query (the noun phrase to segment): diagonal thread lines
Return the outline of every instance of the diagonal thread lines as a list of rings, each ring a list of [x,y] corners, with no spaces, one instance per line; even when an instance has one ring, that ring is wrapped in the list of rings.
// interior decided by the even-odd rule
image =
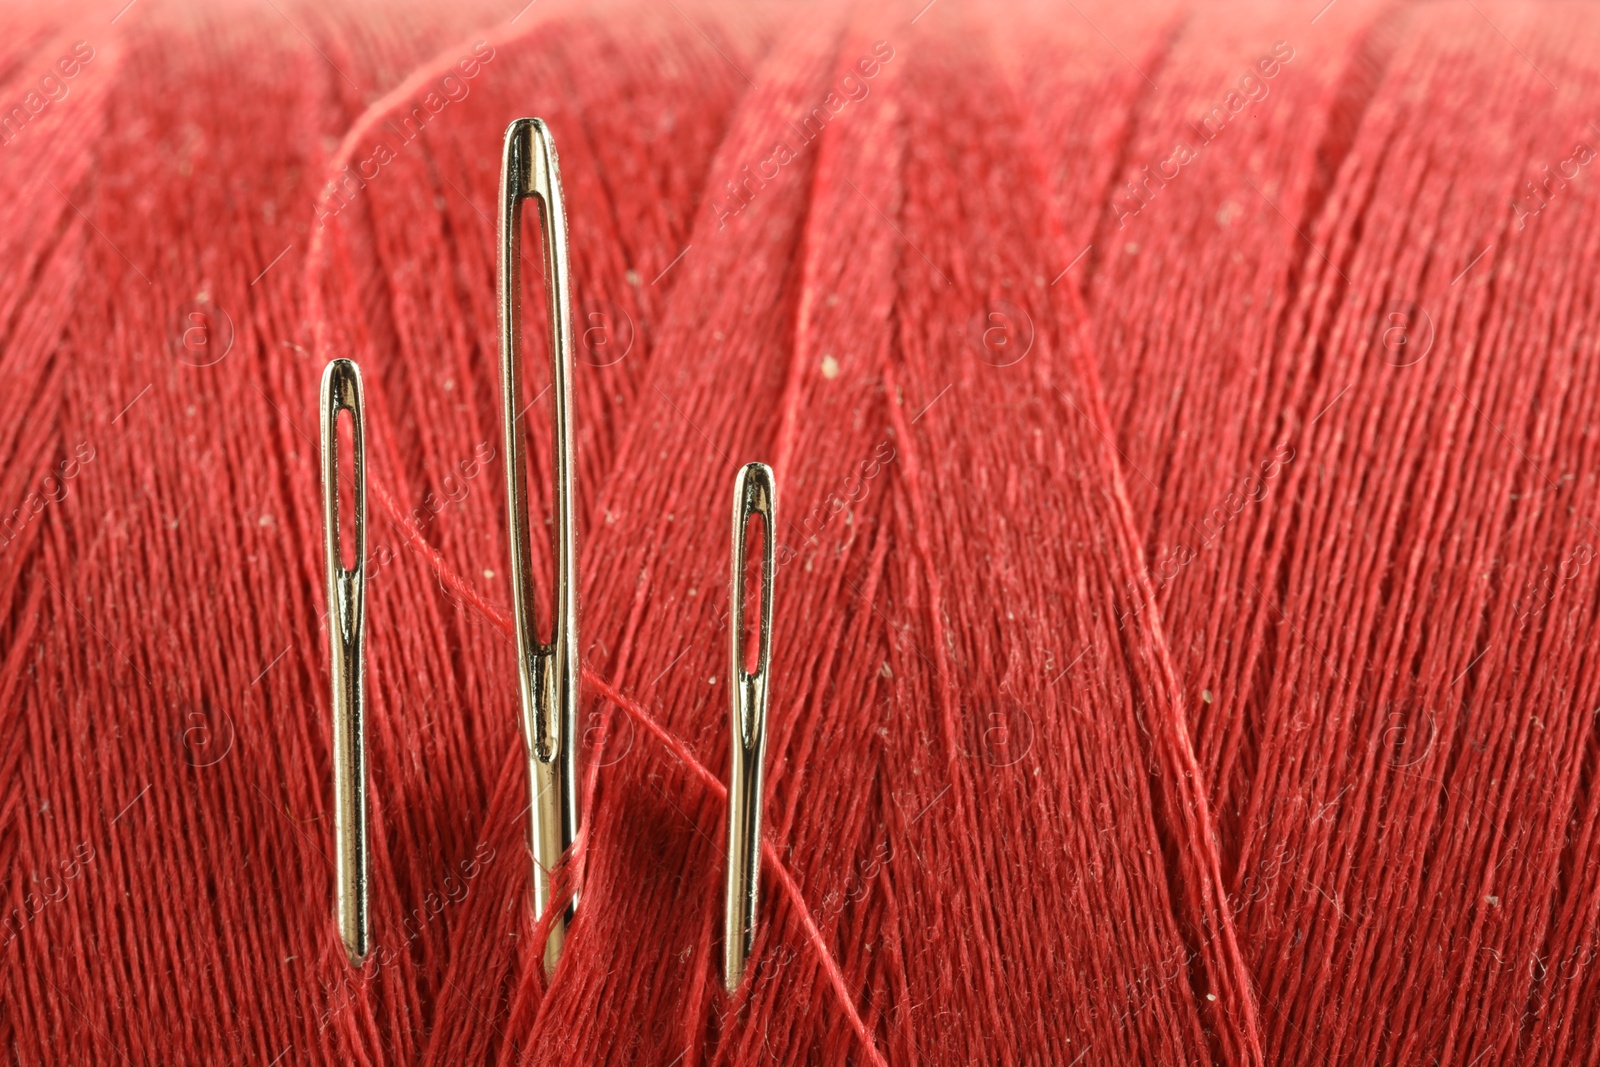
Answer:
[[[841,968],[811,915],[798,886],[770,839],[762,840],[763,858],[783,889],[807,942],[813,947],[833,989],[847,1015],[852,1028],[875,1063],[887,1067],[855,1005],[855,998],[846,985]],[[588,665],[582,667],[583,680],[625,713],[688,769],[719,801],[726,803],[727,786],[700,762],[686,744],[663,727],[647,710],[617,689]],[[490,604],[445,561],[442,556],[405,522],[391,496],[375,481],[371,486],[397,526],[421,553],[440,581],[455,591],[507,637],[514,633],[512,621]]]

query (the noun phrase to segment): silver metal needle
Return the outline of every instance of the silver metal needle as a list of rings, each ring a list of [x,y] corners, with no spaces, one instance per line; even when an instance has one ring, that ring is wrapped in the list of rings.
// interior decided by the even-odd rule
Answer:
[[[555,148],[545,123],[536,117],[515,120],[506,131],[501,175],[498,244],[498,290],[501,377],[506,464],[511,576],[523,725],[531,772],[534,899],[541,917],[551,902],[551,873],[575,838],[579,819],[576,764],[576,708],[580,683],[578,641],[571,377],[572,357],[566,223]],[[520,221],[524,199],[537,199],[540,215],[553,364],[554,571],[553,620],[550,644],[540,643],[532,592],[521,397]],[[547,975],[554,970],[578,902],[577,893],[552,924],[543,956]]]
[[[366,556],[366,508],[364,398],[359,367],[348,359],[335,359],[327,365],[322,379],[320,409],[321,467],[331,662],[337,918],[341,937],[351,965],[359,966],[368,952],[368,867],[365,745],[364,568]],[[339,517],[340,479],[338,437],[338,412],[349,411],[352,426],[354,567],[344,567]]]
[[[751,463],[739,470],[734,487],[730,594],[731,768],[728,795],[728,828],[724,944],[724,980],[730,994],[739,987],[753,943],[758,917],[761,827],[773,598],[776,495],[772,470],[762,463]],[[747,563],[747,531],[753,514],[762,517],[762,579],[757,670],[746,672],[744,613]]]

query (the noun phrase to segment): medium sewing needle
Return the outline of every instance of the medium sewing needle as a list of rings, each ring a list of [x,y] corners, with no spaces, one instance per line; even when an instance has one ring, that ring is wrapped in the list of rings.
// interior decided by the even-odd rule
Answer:
[[[333,718],[334,822],[336,845],[336,891],[338,927],[350,964],[358,967],[368,952],[368,865],[365,744],[364,571],[366,555],[366,508],[364,398],[359,367],[349,359],[335,359],[326,366],[321,385],[320,420],[322,480]],[[354,567],[344,567],[340,532],[338,414],[349,412],[352,432]]]

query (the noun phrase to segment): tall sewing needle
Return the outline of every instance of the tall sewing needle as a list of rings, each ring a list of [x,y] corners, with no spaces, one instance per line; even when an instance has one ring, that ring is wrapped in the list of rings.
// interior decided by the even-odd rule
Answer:
[[[738,989],[753,943],[758,917],[761,827],[773,598],[776,497],[773,473],[764,463],[750,463],[739,471],[734,486],[730,594],[731,766],[728,793],[728,826],[724,942],[724,981],[730,994]],[[745,583],[747,568],[747,535],[752,515],[762,518],[762,571],[760,601],[759,644],[755,672],[746,672]]]
[[[501,380],[505,442],[511,578],[523,728],[530,764],[534,900],[541,917],[551,903],[551,874],[574,839],[579,821],[576,764],[576,707],[580,682],[571,415],[572,339],[570,329],[567,232],[556,152],[545,122],[534,117],[513,121],[505,133],[498,222],[498,292]],[[531,197],[538,202],[551,333],[553,416],[552,432],[554,581],[552,635],[548,645],[540,642],[533,602],[521,387],[520,226],[523,201]],[[578,900],[575,890],[562,914],[553,920],[543,954],[546,973],[554,972]]]
[[[349,359],[335,359],[328,364],[322,377],[320,410],[321,466],[331,662],[337,921],[350,964],[359,966],[368,952],[368,866],[365,743],[364,570],[366,555],[366,508],[364,398],[359,367]],[[354,566],[345,568],[339,517],[340,480],[338,436],[339,411],[349,411],[352,431]]]

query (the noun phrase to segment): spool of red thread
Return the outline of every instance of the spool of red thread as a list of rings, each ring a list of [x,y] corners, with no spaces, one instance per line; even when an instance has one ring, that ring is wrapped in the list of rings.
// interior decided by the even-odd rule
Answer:
[[[256,4],[140,1],[7,12],[0,47],[0,751],[0,1045],[16,1063],[1574,1064],[1593,1061],[1600,1010],[1596,488],[1597,16],[1575,4],[966,3],[742,8],[728,3]],[[527,782],[511,634],[496,363],[494,218],[502,131],[523,114],[545,118],[559,143],[571,248],[583,678],[578,718],[584,823],[557,883],[583,892],[557,971],[546,978],[525,853]],[[317,380],[331,357],[358,360],[367,389],[370,955],[352,970],[333,924],[331,762],[317,446]],[[746,459],[770,462],[781,484],[758,934],[738,993],[721,989],[730,478]],[[546,405],[534,405],[527,481],[536,516],[550,509]],[[529,397],[548,385],[548,339],[526,331]],[[548,592],[550,546],[533,538],[535,580]],[[544,298],[537,270],[525,268],[530,323]]]

